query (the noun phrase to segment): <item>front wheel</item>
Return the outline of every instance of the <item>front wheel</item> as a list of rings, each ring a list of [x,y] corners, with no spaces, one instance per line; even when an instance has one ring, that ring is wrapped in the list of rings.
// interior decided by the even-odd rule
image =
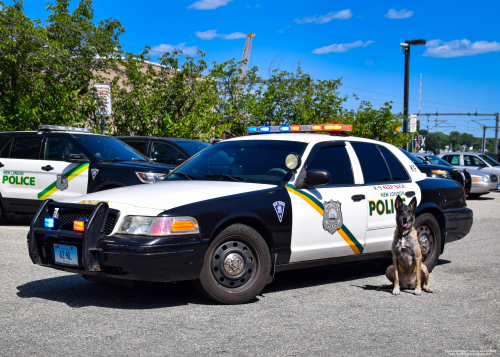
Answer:
[[[253,299],[262,291],[266,284],[271,271],[271,258],[269,248],[262,236],[251,227],[241,224],[233,224],[221,232],[212,242],[206,251],[204,263],[199,279],[196,283],[197,288],[207,297],[219,303],[228,304],[236,304],[248,302]]]
[[[426,266],[429,272],[433,270],[437,263],[439,258],[441,244],[441,234],[439,225],[435,217],[429,213],[424,213],[416,218],[414,226],[417,231],[422,257],[422,261]]]

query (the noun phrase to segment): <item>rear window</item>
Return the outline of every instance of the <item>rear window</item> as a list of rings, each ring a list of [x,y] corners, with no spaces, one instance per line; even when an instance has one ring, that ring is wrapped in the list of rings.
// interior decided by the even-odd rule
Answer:
[[[41,137],[25,136],[27,137],[18,137],[14,138],[11,145],[9,158],[18,159],[39,159],[40,150],[41,142]]]
[[[147,142],[143,141],[125,141],[126,144],[132,147],[138,151],[145,155],[146,154]]]
[[[391,181],[391,175],[384,159],[381,153],[375,144],[356,142],[350,142],[355,151],[361,165],[362,170],[365,183],[369,183],[386,182]]]
[[[377,146],[381,152],[389,168],[392,177],[392,181],[405,181],[409,179],[408,175],[399,162],[388,149],[382,146]]]
[[[191,156],[208,147],[212,145],[211,144],[204,142],[199,141],[183,140],[177,140],[173,142],[178,145],[187,152]]]

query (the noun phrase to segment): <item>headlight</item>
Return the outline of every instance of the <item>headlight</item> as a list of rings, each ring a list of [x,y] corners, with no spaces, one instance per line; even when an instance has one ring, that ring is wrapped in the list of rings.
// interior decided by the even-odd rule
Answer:
[[[482,178],[482,181],[485,182],[489,182],[490,181],[489,177],[486,176]]]
[[[195,234],[199,233],[199,228],[196,219],[189,217],[155,217],[133,216],[126,216],[118,232],[121,233],[138,235],[161,236],[187,234]]]
[[[431,172],[444,178],[451,178],[451,176],[448,171],[444,170],[431,170]]]
[[[136,173],[140,180],[144,183],[153,183],[161,181],[165,178],[165,174],[155,173],[148,173],[136,172]]]

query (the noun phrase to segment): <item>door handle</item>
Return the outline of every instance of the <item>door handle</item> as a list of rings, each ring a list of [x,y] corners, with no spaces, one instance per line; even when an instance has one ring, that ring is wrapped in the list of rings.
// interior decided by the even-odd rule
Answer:
[[[357,201],[366,199],[365,198],[365,195],[361,194],[357,195],[354,195],[351,197],[353,201]]]
[[[413,191],[409,191],[404,194],[408,197],[412,197],[415,196],[415,192]]]
[[[52,166],[49,165],[41,167],[43,169],[41,170],[50,171],[54,169]]]
[[[0,162],[0,168],[6,166],[4,164]]]

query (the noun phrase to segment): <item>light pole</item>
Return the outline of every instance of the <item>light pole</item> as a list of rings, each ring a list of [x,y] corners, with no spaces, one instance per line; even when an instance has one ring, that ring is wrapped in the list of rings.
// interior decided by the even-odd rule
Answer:
[[[404,114],[403,133],[406,134],[408,130],[407,125],[408,114],[409,106],[409,83],[410,61],[410,45],[425,45],[427,40],[421,39],[418,40],[408,40],[400,44],[404,51],[405,57],[405,62],[404,85]]]

